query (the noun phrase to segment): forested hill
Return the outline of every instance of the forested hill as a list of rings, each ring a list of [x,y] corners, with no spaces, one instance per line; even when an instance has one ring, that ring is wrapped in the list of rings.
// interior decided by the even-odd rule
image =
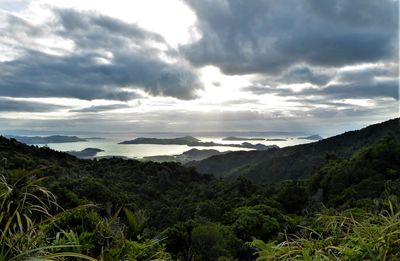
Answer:
[[[362,137],[353,146],[359,146],[361,140],[365,142],[374,140],[381,136],[385,137],[364,147],[345,159],[331,158],[310,180],[284,182],[273,184],[254,183],[244,178],[231,181],[197,173],[193,168],[187,168],[175,163],[159,163],[120,159],[82,160],[70,155],[43,147],[27,146],[12,139],[0,138],[0,211],[0,226],[0,260],[52,260],[56,257],[83,257],[87,260],[253,260],[258,257],[262,260],[303,260],[312,258],[324,260],[399,260],[400,192],[400,139],[395,120],[357,132],[344,135],[342,142],[355,136]],[[336,140],[333,138],[322,143],[329,147]],[[316,233],[304,233],[305,229]],[[332,208],[327,210],[322,205]]]
[[[375,142],[386,135],[391,134],[396,136],[400,136],[400,132],[399,117],[382,123],[372,125],[357,131],[351,131],[316,142],[273,150],[265,151],[235,152],[214,156],[198,162],[189,163],[188,166],[194,166],[199,172],[212,174],[219,177],[224,177],[230,179],[235,179],[240,176],[243,176],[250,180],[257,182],[267,182],[271,183],[289,179],[303,179],[312,175],[328,158],[343,157],[347,157],[357,150]]]
[[[117,158],[94,160],[82,160],[66,153],[52,150],[46,147],[29,146],[12,139],[8,139],[0,136],[0,170],[5,169],[10,170],[21,169],[31,172],[40,177],[45,176],[48,184],[57,194],[62,201],[76,206],[85,202],[79,201],[74,202],[77,198],[90,200],[92,202],[104,204],[106,202],[112,203],[112,206],[130,204],[136,204],[136,207],[147,208],[153,203],[153,199],[158,202],[168,201],[170,197],[166,195],[162,196],[166,191],[177,190],[181,195],[189,194],[193,186],[201,186],[204,182],[208,183],[212,178],[211,176],[199,174],[192,168],[187,168],[175,163],[166,163],[144,162],[133,160],[126,160]]]

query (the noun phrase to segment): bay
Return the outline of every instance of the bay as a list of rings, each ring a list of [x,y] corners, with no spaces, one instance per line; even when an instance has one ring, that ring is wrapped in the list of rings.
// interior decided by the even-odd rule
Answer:
[[[85,142],[52,143],[45,144],[50,148],[59,151],[79,151],[88,148],[96,148],[104,150],[96,155],[96,157],[113,156],[120,156],[130,158],[138,158],[161,155],[177,155],[194,148],[201,150],[210,149],[214,149],[221,152],[230,151],[246,151],[252,149],[224,146],[216,146],[208,147],[200,146],[192,147],[185,145],[168,145],[146,144],[117,144],[123,140],[110,138],[106,138],[102,139],[89,139]],[[224,137],[197,137],[203,142],[213,142],[221,144],[240,144],[244,142],[255,144],[259,143],[267,145],[276,145],[282,148],[283,147],[292,146],[312,142],[311,140],[307,140],[290,137],[282,137],[286,141],[269,141],[265,140],[263,141],[255,140],[235,141],[223,140]],[[276,137],[262,137],[265,138],[278,138]]]

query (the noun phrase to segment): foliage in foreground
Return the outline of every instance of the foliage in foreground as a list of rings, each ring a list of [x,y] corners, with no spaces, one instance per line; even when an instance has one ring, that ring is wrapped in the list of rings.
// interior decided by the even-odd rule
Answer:
[[[0,176],[0,261],[23,260],[64,260],[64,258],[77,258],[81,260],[108,260],[169,259],[169,254],[165,253],[164,245],[157,239],[145,239],[141,237],[140,221],[137,214],[125,209],[129,224],[125,227],[119,220],[117,214],[114,218],[106,219],[102,218],[94,211],[85,206],[76,209],[64,210],[57,204],[55,196],[40,184],[44,178],[36,178],[35,173],[22,170],[17,170],[10,172],[3,172]]]
[[[252,183],[243,177],[231,182],[200,174],[193,170],[174,163],[156,163],[117,159],[91,160],[80,160],[65,154],[42,148],[27,146],[0,137],[0,208],[0,260],[23,260],[33,258],[49,260],[83,260],[151,260],[155,259],[202,260],[251,260],[258,257],[252,254],[258,248],[260,260],[291,259],[319,260],[330,259],[358,260],[363,259],[398,259],[399,218],[396,199],[400,198],[400,143],[397,135],[388,137],[359,151],[349,158],[342,159],[334,155],[327,157],[328,162],[319,170],[312,180],[282,182],[274,185]],[[383,208],[380,202],[389,197],[394,205]],[[321,204],[333,209],[321,211]],[[63,208],[56,204],[56,195]],[[268,242],[257,241],[249,244],[255,238]]]
[[[384,210],[379,214],[373,214],[360,210],[350,210],[340,213],[333,210],[327,210],[317,215],[312,225],[303,228],[301,232],[297,235],[287,235],[285,240],[279,243],[273,242],[265,243],[260,240],[255,240],[250,245],[258,249],[258,256],[257,260],[400,260],[400,211],[394,207],[391,201],[388,201],[386,210]]]

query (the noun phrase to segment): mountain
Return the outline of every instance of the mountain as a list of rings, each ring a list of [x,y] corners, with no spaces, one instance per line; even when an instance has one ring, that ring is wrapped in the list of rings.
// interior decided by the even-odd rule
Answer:
[[[310,135],[312,136],[302,137],[297,138],[299,139],[314,140],[322,140],[323,138],[321,136],[317,135]]]
[[[205,150],[192,149],[185,152],[180,155],[178,155],[178,160],[179,158],[181,162],[186,160],[189,161],[203,159],[216,155],[224,154],[227,152],[220,152],[217,150],[210,149],[206,150]]]
[[[221,152],[217,150],[210,149],[206,150],[191,149],[191,150],[186,151],[181,154],[177,155],[160,155],[143,157],[143,160],[147,161],[164,162],[178,162],[184,164],[193,161],[198,161],[215,155],[219,155],[227,153],[228,152]]]
[[[357,131],[351,131],[332,137],[311,143],[278,149],[273,149],[265,151],[233,152],[208,158],[198,162],[192,162],[186,165],[195,167],[199,172],[204,173],[212,174],[218,177],[224,177],[230,179],[234,179],[240,176],[243,176],[253,181],[271,183],[289,179],[303,179],[308,177],[322,166],[326,159],[333,157],[347,157],[360,148],[375,142],[386,135],[391,134],[396,136],[400,136],[399,117],[382,123],[372,125]]]
[[[9,135],[8,138],[13,138],[19,141],[20,142],[27,144],[39,144],[58,143],[79,142],[83,142],[87,141],[87,139],[76,137],[78,136],[68,136],[56,135],[41,137],[43,136],[33,136],[35,137],[27,136],[17,136]]]
[[[133,140],[124,141],[119,143],[120,144],[150,144],[171,145],[185,145],[194,144],[200,142],[200,140],[195,138],[191,136],[184,136],[186,137],[172,138],[148,138],[140,137]]]
[[[245,142],[240,145],[245,148],[249,148],[257,150],[263,150],[276,149],[280,148],[276,145],[266,145],[258,143],[259,144],[252,144],[248,142]]]
[[[86,148],[86,149],[79,151],[67,151],[66,153],[70,154],[71,155],[75,156],[79,158],[91,158],[97,155],[98,151],[99,152],[105,151],[104,150],[96,148]]]

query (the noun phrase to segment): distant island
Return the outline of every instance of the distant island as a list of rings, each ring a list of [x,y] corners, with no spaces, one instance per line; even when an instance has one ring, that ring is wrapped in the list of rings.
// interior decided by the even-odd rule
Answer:
[[[186,145],[190,146],[190,144],[197,144],[201,142],[200,140],[195,138],[191,136],[184,136],[186,137],[172,138],[146,138],[140,137],[133,140],[124,141],[119,143],[120,144],[150,144],[169,145]],[[195,146],[199,146],[197,145],[192,145]]]
[[[258,143],[259,144],[252,144],[248,142],[245,142],[238,146],[240,147],[253,149],[258,150],[276,149],[279,149],[279,146],[275,145],[266,145]]]
[[[179,162],[183,164],[185,164],[189,162],[202,160],[212,156],[225,154],[230,152],[232,151],[222,152],[213,149],[203,150],[196,149],[192,149],[177,155],[164,155],[150,156],[144,157],[140,160],[146,161],[165,162],[171,162],[169,161],[175,162]]]
[[[288,139],[278,138],[273,138],[269,139],[266,139],[266,141],[285,141]]]
[[[79,142],[85,142],[88,140],[87,139],[76,137],[78,136],[64,136],[60,135],[44,136],[32,136],[34,137],[26,136],[15,136],[11,135],[5,137],[12,138],[13,138],[20,142],[27,144],[39,144],[58,143]]]
[[[302,137],[297,138],[299,139],[314,140],[322,140],[323,138],[321,136],[317,135],[310,135],[312,136]]]
[[[105,151],[104,150],[96,148],[87,148],[81,151],[67,151],[66,153],[70,154],[71,155],[75,156],[79,158],[91,158],[97,155],[98,151],[99,152]]]
[[[221,140],[234,141],[252,141],[250,140],[257,141],[262,141],[266,139],[262,138],[248,138],[240,137],[231,136],[224,138]]]
[[[186,145],[192,147],[198,146],[211,147],[215,146],[234,147],[253,149],[260,150],[265,150],[273,148],[280,148],[276,145],[253,144],[246,142],[239,144],[223,144],[212,142],[202,142],[198,139],[191,136],[184,136],[186,137],[172,138],[146,138],[140,137],[133,140],[123,141],[118,144],[148,144],[171,145]]]

